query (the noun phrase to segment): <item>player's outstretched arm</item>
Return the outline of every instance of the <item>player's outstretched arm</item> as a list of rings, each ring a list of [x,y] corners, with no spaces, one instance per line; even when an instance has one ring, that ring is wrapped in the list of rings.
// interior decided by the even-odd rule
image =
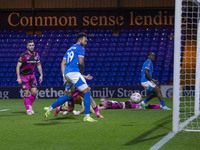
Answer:
[[[20,76],[20,68],[22,64],[23,63],[19,62],[18,61],[16,69],[17,79],[18,84],[21,84],[22,82]]]
[[[66,106],[61,106],[62,108],[61,107],[62,111],[69,111],[69,112],[74,111]]]
[[[82,107],[80,111],[80,114],[85,112],[85,110],[83,102],[82,103]],[[95,113],[95,112],[92,107],[90,107],[90,111],[91,113]]]
[[[80,113],[84,113],[85,111],[84,103],[83,102],[81,103],[82,109],[81,107]]]
[[[106,109],[106,107],[98,105],[98,108],[101,109]]]
[[[43,73],[41,63],[38,63],[37,66],[38,70],[40,74],[39,81],[39,83],[42,83],[43,79]]]

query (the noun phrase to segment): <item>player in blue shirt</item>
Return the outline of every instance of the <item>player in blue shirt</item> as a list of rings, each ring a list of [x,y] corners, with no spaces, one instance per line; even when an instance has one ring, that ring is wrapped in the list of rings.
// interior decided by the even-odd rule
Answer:
[[[153,52],[149,52],[148,54],[148,58],[144,63],[142,67],[141,74],[141,85],[147,90],[151,92],[151,93],[145,100],[140,103],[140,105],[144,108],[145,108],[145,104],[153,98],[157,96],[160,101],[161,105],[162,105],[162,109],[167,110],[172,110],[166,106],[164,101],[163,98],[161,91],[157,85],[159,84],[159,81],[152,78],[153,70],[153,62],[155,59],[155,54]]]
[[[87,43],[87,35],[84,33],[79,33],[77,37],[77,43],[70,47],[65,54],[62,61],[61,66],[61,70],[63,75],[63,79],[64,83],[68,83],[66,85],[66,95],[59,98],[49,107],[45,107],[46,112],[45,115],[47,118],[50,113],[50,111],[59,106],[63,104],[67,101],[72,99],[72,95],[75,89],[75,87],[84,94],[85,118],[84,116],[83,122],[84,121],[93,122],[97,121],[90,117],[90,103],[91,105],[90,98],[91,94],[89,86],[87,84],[85,78],[88,76],[83,76],[84,68],[84,60],[85,48],[84,48]]]

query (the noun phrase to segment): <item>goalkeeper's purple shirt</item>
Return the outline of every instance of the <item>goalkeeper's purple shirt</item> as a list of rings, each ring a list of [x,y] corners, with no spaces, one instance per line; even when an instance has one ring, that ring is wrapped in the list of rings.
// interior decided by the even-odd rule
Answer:
[[[106,101],[106,107],[105,105],[106,109],[123,109],[124,103],[124,102],[115,101],[109,100]]]
[[[122,108],[129,109],[140,109],[140,105],[138,104],[134,104],[130,101],[132,100],[127,100],[124,102],[115,101],[111,100],[107,100],[106,103],[106,107],[105,105],[106,109],[124,109]]]

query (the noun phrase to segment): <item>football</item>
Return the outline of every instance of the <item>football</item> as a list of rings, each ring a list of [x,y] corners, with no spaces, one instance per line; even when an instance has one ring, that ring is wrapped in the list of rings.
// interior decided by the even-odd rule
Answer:
[[[135,104],[137,104],[141,102],[142,98],[140,94],[141,93],[133,93],[130,98],[131,98],[131,102]]]

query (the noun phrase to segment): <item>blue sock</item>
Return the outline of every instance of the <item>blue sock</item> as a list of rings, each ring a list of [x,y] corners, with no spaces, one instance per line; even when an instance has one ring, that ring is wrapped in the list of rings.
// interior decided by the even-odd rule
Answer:
[[[63,96],[57,99],[51,106],[53,109],[57,107],[58,106],[62,105],[63,104],[67,101],[71,99],[73,97],[65,96],[67,95]]]
[[[85,114],[90,114],[90,104],[91,104],[90,100],[91,92],[90,91],[84,94],[84,104],[85,110]]]
[[[150,99],[150,98],[146,98],[144,101],[145,105]]]
[[[164,100],[161,100],[160,102],[162,106],[162,107],[166,106]]]

